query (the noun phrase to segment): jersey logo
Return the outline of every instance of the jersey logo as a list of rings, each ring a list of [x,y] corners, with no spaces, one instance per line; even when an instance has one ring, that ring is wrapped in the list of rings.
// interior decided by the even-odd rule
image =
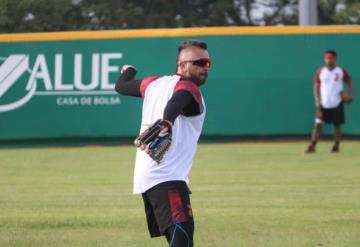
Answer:
[[[340,81],[339,78],[340,80],[340,75],[337,73],[335,73],[335,80],[336,82]]]

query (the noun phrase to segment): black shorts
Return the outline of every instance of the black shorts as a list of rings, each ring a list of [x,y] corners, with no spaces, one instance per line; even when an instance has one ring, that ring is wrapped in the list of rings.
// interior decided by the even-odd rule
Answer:
[[[326,123],[329,124],[333,123],[335,127],[336,126],[339,126],[345,122],[345,116],[344,107],[343,103],[340,103],[337,107],[333,108],[325,109],[327,108],[321,108],[322,114],[321,120]]]
[[[187,185],[184,181],[169,181],[156,185],[144,193],[142,195],[145,207],[145,211],[146,215],[149,232],[151,237],[156,237],[164,235],[165,231],[174,224],[190,221],[193,223],[193,217],[189,194],[191,193]]]

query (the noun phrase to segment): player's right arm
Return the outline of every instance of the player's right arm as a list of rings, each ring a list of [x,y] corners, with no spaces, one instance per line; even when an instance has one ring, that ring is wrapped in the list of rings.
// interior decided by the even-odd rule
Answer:
[[[116,91],[120,94],[129,96],[140,97],[144,98],[145,96],[145,92],[148,86],[154,81],[160,77],[158,76],[149,76],[140,80],[135,80],[135,77],[137,72],[135,68],[136,67],[134,67],[130,65],[124,65],[122,69],[121,70],[121,74],[115,85],[115,91]]]
[[[140,86],[141,88],[141,80],[135,80],[135,77],[137,72],[135,68],[133,66],[129,65],[124,65],[121,71],[121,74],[116,83],[115,87],[115,91],[123,95],[138,97],[141,97]]]
[[[320,91],[320,83],[321,83],[319,75],[321,70],[322,69],[319,69],[314,77],[314,89],[313,87],[315,103],[317,109],[317,113],[318,117],[321,117],[321,105],[320,96],[321,98]]]

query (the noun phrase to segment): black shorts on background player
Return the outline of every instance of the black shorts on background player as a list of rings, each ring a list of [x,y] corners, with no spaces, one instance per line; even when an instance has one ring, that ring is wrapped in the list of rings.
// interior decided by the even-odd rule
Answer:
[[[190,200],[190,191],[187,185],[184,181],[170,181],[168,182],[161,183],[153,187],[144,193],[142,195],[144,203],[148,227],[151,237],[156,237],[164,235],[170,244],[176,234],[176,228],[179,227],[178,234],[182,233],[185,237],[185,241],[192,243],[186,246],[192,246],[193,238],[194,224]]]
[[[329,124],[333,123],[335,127],[336,126],[341,126],[339,125],[344,124],[345,120],[344,106],[342,102],[335,108],[328,108],[330,109],[323,108],[321,107],[322,116],[320,119],[326,123]]]

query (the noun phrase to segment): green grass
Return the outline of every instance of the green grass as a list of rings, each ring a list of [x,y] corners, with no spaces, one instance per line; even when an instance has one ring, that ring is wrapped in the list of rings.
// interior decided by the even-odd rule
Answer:
[[[194,211],[196,228],[195,236],[196,246],[247,246],[275,247],[290,246],[360,246],[360,142],[343,142],[341,154],[330,154],[331,142],[320,142],[317,154],[306,156],[302,152],[306,146],[305,142],[285,143],[254,143],[204,144],[200,145],[191,175],[192,201]],[[131,194],[134,156],[135,150],[132,146],[92,147],[0,149],[0,246],[155,246],[167,246],[163,238],[151,239],[148,236],[141,197]]]

